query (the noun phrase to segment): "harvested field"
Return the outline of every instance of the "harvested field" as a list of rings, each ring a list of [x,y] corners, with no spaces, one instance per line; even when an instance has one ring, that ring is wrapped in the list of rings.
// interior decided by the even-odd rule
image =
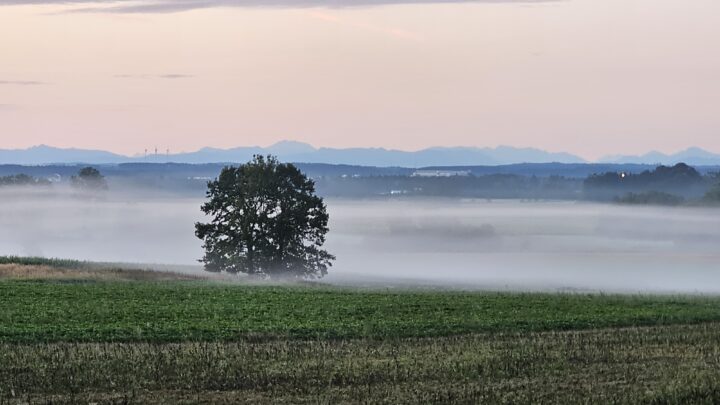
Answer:
[[[135,269],[103,268],[94,269],[92,268],[73,268],[53,267],[46,265],[0,264],[0,279],[29,280],[54,280],[59,281],[63,280],[94,281],[179,281],[202,280],[207,278],[205,277],[177,273]]]
[[[203,342],[170,344],[124,343],[64,343],[41,345],[0,345],[0,403],[140,403],[163,404],[188,403],[505,403],[717,403],[720,399],[720,347],[717,342],[720,324],[711,324],[534,333],[482,334],[434,338],[325,340],[254,342]]]

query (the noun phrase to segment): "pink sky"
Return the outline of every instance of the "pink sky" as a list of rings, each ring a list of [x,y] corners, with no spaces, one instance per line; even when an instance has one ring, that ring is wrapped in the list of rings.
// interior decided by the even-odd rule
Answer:
[[[127,12],[68,12],[95,4],[0,6],[0,149],[46,144],[63,147],[99,148],[132,155],[157,146],[175,152],[194,150],[205,146],[226,147],[269,144],[286,139],[333,147],[370,146],[413,150],[431,146],[527,146],[575,153],[592,160],[608,154],[634,154],[654,150],[672,152],[695,145],[720,153],[720,5],[717,0],[570,0],[553,2],[395,5],[336,8],[251,7],[211,8],[169,13]]]

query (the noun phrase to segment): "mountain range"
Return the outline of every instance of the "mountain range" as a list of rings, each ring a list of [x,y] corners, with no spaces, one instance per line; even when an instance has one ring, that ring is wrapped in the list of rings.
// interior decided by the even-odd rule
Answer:
[[[654,151],[638,156],[627,155],[613,156],[606,157],[600,160],[600,163],[618,163],[622,164],[629,163],[655,164],[670,165],[682,162],[692,165],[701,166],[717,165],[720,164],[720,154],[716,154],[697,147],[693,147],[673,154],[665,154],[660,152]]]
[[[126,156],[106,151],[71,148],[67,149],[41,145],[26,149],[0,150],[0,164],[44,165],[49,164],[70,164],[83,163],[90,164],[147,163],[236,163],[248,161],[255,154],[273,154],[283,161],[302,163],[318,163],[386,167],[469,166],[485,166],[521,163],[587,163],[583,158],[567,153],[555,153],[533,148],[519,148],[504,146],[493,148],[453,147],[437,147],[414,151],[407,151],[379,148],[317,148],[309,144],[292,141],[282,141],[267,147],[240,147],[228,149],[204,148],[194,152],[171,154],[150,154],[146,156]],[[601,159],[600,163],[671,164],[683,162],[693,165],[720,165],[720,155],[697,148],[691,148],[676,154],[668,155],[657,152],[653,152],[640,156],[613,156]]]

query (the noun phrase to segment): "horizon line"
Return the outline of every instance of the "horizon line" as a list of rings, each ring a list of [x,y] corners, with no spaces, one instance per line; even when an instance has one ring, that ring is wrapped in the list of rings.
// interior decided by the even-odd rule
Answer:
[[[128,154],[107,149],[90,147],[74,146],[59,146],[42,143],[24,147],[7,148],[0,146],[0,152],[10,152],[27,151],[37,148],[47,148],[61,150],[71,150],[93,152],[103,152],[130,159],[155,156],[173,156],[197,153],[207,149],[222,151],[247,148],[267,149],[286,143],[303,145],[311,147],[316,151],[325,149],[340,150],[364,149],[369,150],[382,150],[390,152],[415,153],[436,149],[450,149],[495,150],[503,148],[519,150],[532,150],[555,155],[565,155],[583,160],[578,163],[618,163],[603,161],[615,158],[641,158],[653,154],[660,154],[668,157],[685,152],[695,150],[716,155],[720,158],[720,153],[698,146],[690,146],[671,152],[663,152],[656,149],[637,154],[629,153],[616,153],[604,155],[597,159],[589,159],[573,152],[549,150],[534,146],[514,146],[502,144],[491,146],[469,146],[465,145],[447,146],[430,146],[418,149],[407,150],[381,146],[354,146],[342,147],[316,146],[308,142],[287,139],[275,142],[266,146],[254,145],[243,145],[227,147],[204,146],[194,150],[188,151],[170,152],[170,149],[157,147],[157,153],[155,146],[134,154]]]

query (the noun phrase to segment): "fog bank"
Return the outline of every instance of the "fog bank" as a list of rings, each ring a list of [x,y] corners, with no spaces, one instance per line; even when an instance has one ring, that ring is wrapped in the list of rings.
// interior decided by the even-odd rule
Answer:
[[[720,209],[633,207],[566,202],[423,200],[327,200],[331,218],[327,247],[338,259],[325,281],[330,283],[384,286],[414,285],[511,290],[576,290],[641,292],[720,292]],[[200,199],[141,199],[116,195],[98,200],[56,192],[36,192],[4,190],[0,194],[0,254],[57,257],[98,261],[194,265],[202,255],[201,243],[194,235],[194,222],[201,220]]]

